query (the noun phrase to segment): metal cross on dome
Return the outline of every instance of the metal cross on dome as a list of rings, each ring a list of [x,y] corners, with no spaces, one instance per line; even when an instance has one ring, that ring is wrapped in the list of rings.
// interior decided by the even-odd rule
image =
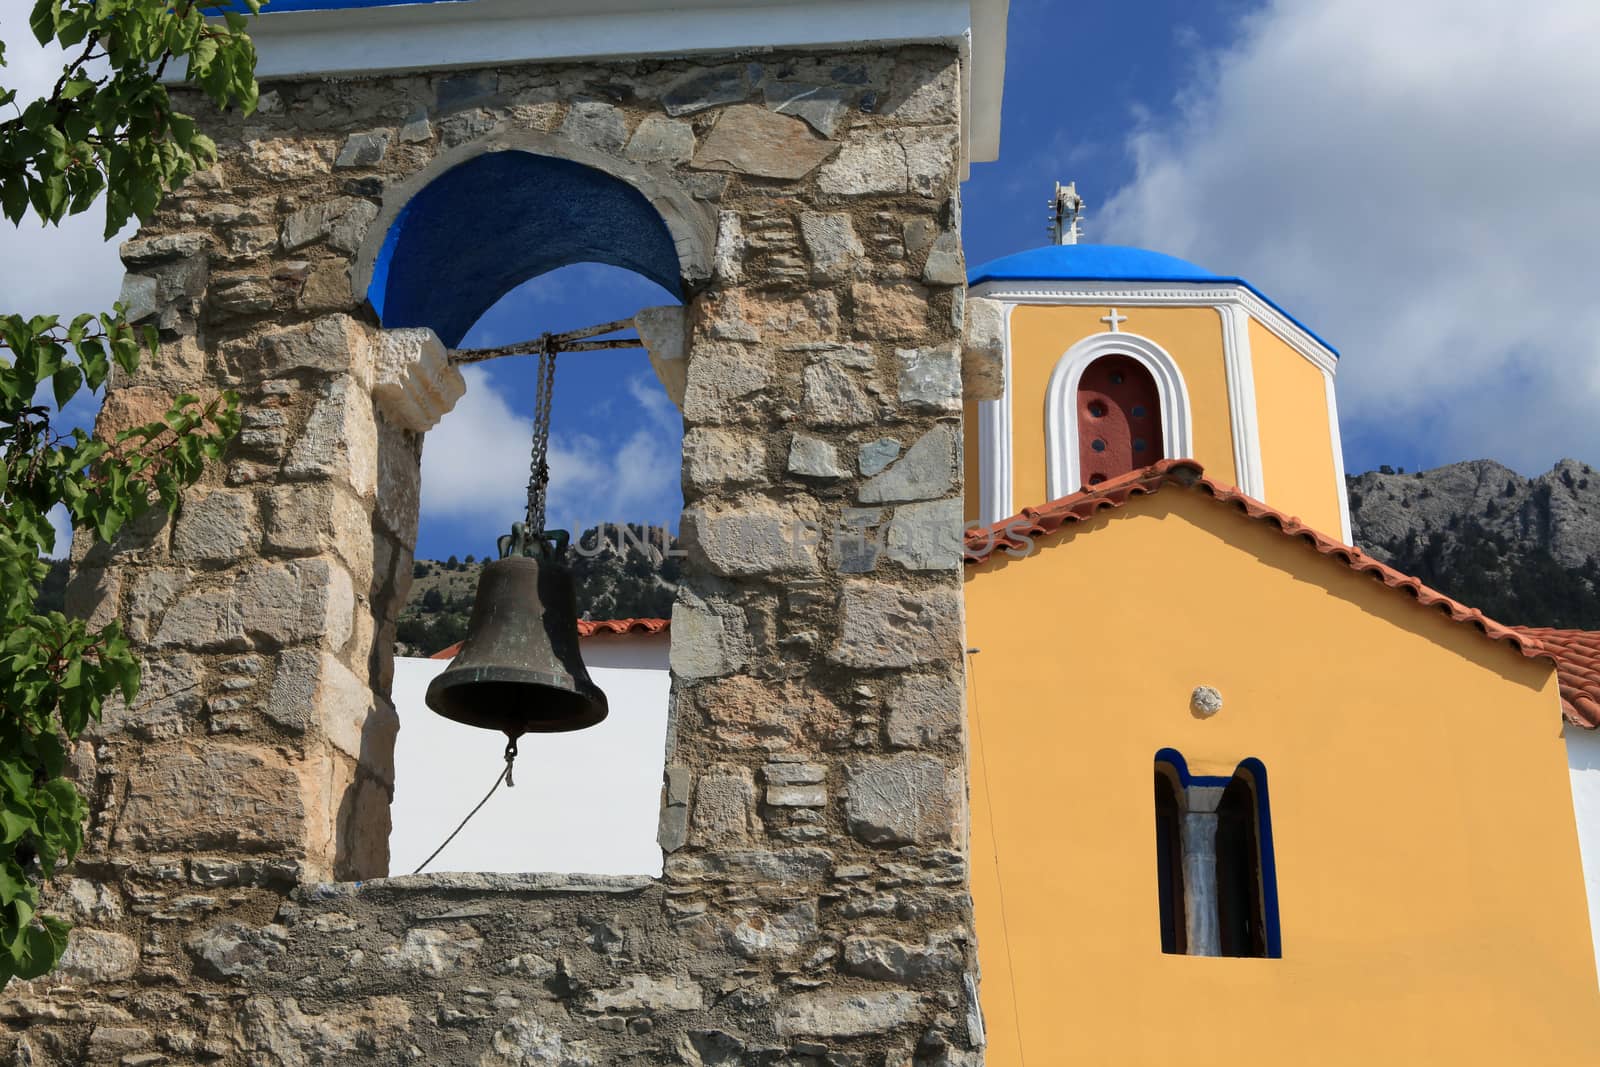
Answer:
[[[1120,315],[1115,307],[1112,307],[1109,315],[1101,317],[1099,321],[1108,323],[1110,332],[1115,333],[1120,332],[1119,328],[1119,324],[1126,321],[1128,317],[1124,315]]]

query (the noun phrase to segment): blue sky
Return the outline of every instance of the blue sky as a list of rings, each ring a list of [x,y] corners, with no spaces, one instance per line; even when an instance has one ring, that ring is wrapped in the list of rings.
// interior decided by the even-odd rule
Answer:
[[[1600,229],[1600,109],[1583,104],[1600,98],[1600,5],[1591,0],[1542,0],[1508,15],[1504,0],[1212,0],[1190,4],[1158,0],[1012,0],[1000,161],[976,165],[962,192],[969,264],[1044,243],[1045,202],[1056,180],[1075,180],[1089,204],[1084,239],[1154,248],[1251,281],[1342,350],[1339,393],[1347,467],[1353,473],[1384,463],[1414,468],[1488,456],[1530,475],[1565,457],[1600,462],[1600,307],[1594,296],[1593,237]],[[679,426],[641,352],[563,356],[555,401],[553,518],[572,527],[604,519],[676,523]],[[533,376],[528,359],[473,368],[468,396],[427,440],[420,556],[483,555],[521,510]],[[69,313],[113,300],[121,275],[114,248],[99,242],[97,217],[81,217],[54,231],[0,231],[0,290],[10,311]],[[488,313],[468,342],[488,345],[623,316],[667,298],[652,283],[610,268],[579,265],[527,283]],[[0,83],[26,88],[52,77],[50,59],[15,39]],[[30,0],[0,0],[0,34],[18,39]]]

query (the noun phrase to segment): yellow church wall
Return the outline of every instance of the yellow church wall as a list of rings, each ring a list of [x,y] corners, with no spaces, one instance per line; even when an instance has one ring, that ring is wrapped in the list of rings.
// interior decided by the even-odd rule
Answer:
[[[1249,330],[1263,476],[1267,499],[1277,509],[1299,517],[1308,525],[1335,538],[1341,537],[1342,517],[1338,493],[1342,491],[1334,458],[1324,373],[1265,326],[1251,318]]]
[[[1024,305],[1016,307],[1010,318],[1011,340],[1013,447],[1013,498],[1016,510],[1048,501],[1045,422],[1045,402],[1049,379],[1059,359],[1077,342],[1107,330],[1101,318],[1110,314],[1109,306],[1083,307]],[[1122,330],[1144,336],[1163,348],[1179,367],[1189,393],[1195,457],[1212,478],[1232,484],[1236,482],[1220,314],[1211,308],[1118,308],[1129,319],[1119,325]],[[969,480],[969,501],[977,482]]]
[[[969,570],[965,598],[970,659],[971,859],[990,1067],[1030,1064],[1328,1064],[1578,1065],[1596,1063],[1597,987],[1553,671],[1266,527],[1175,486],[1039,542],[1032,559],[995,558]],[[1152,779],[1157,750],[1179,749],[1193,773],[1227,775],[1247,756],[1265,764],[1280,907],[1282,959],[1200,958],[1160,952]],[[1209,720],[1189,711],[1195,686],[1216,686],[1225,705]]]

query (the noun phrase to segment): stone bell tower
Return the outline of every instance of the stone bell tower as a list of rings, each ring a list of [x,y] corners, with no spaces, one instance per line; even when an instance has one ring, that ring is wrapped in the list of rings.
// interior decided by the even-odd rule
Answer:
[[[60,972],[3,994],[0,1047],[25,1064],[860,1065],[981,1064],[983,1042],[968,888],[960,566],[963,377],[972,398],[994,341],[970,340],[959,229],[959,178],[996,151],[1005,1],[523,0],[278,0],[255,23],[263,93],[256,115],[216,115],[187,100],[218,144],[221,162],[176,193],[124,252],[127,302],[162,331],[161,354],[109,392],[99,430],[143,422],[175,393],[237,389],[245,412],[241,436],[173,520],[129,530],[111,550],[79,546],[70,606],[99,620],[121,619],[146,661],[144,692],[114,709],[77,755],[78,781],[94,807],[90,846],[59,898],[78,926]],[[683,410],[686,573],[671,625],[672,707],[661,818],[663,878],[474,875],[385,876],[397,717],[389,701],[395,620],[410,581],[424,437],[465,389],[448,353],[474,318],[520,280],[583,259],[631,267],[681,295],[682,307],[640,317],[653,360]]]

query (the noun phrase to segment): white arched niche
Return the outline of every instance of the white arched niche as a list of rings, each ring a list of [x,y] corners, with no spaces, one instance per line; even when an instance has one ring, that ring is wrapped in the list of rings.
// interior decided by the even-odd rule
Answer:
[[[1193,459],[1192,429],[1188,394],[1181,372],[1172,357],[1156,343],[1135,333],[1109,332],[1088,337],[1072,346],[1058,361],[1049,380],[1045,401],[1047,478],[1048,498],[1054,500],[1077,492],[1081,486],[1076,398],[1081,378],[1088,366],[1103,356],[1122,355],[1135,359],[1151,373],[1158,389],[1163,439],[1163,459]]]

